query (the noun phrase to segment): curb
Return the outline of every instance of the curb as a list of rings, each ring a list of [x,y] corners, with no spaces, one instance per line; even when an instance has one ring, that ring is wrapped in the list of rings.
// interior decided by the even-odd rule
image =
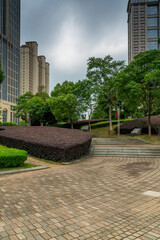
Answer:
[[[85,155],[85,156],[79,159],[71,161],[72,162],[61,162],[62,165],[69,165],[81,162],[82,161],[84,161],[92,156],[93,152],[93,147],[91,146],[90,148],[89,155]]]
[[[26,168],[26,169],[12,170],[4,171],[0,172],[0,175],[17,174],[16,173],[26,172],[40,170],[47,169],[50,167],[44,166],[40,166],[38,167]]]

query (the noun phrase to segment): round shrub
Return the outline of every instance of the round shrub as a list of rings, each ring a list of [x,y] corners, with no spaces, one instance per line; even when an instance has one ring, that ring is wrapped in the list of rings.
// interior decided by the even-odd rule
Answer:
[[[27,159],[27,152],[23,150],[21,150],[10,148],[0,146],[0,168],[15,167],[17,167],[22,166]]]

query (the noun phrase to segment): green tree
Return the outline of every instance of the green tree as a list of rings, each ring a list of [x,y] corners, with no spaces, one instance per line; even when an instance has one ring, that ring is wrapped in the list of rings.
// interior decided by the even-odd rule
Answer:
[[[13,106],[13,110],[16,111],[15,117],[20,118],[23,120],[25,120],[25,115],[26,117],[29,112],[28,111],[28,101],[33,98],[34,95],[32,93],[28,92],[26,92],[26,93],[22,95],[18,98],[16,99],[17,103],[17,105],[15,106]]]
[[[108,98],[109,108],[109,113],[110,127],[110,131],[112,131],[112,116],[111,118],[112,112],[112,105],[114,101],[115,91],[113,78],[123,69],[124,65],[124,61],[116,61],[109,55],[107,56],[103,58],[94,58],[96,57],[89,58],[88,62],[87,75],[88,79],[91,81],[92,85],[93,95],[94,93],[95,97],[98,97],[99,93],[103,91],[105,91],[105,96],[107,100]]]
[[[79,104],[77,99],[75,95],[70,93],[68,94],[62,94],[57,97],[51,97],[48,101],[51,111],[55,117],[57,119],[55,120],[61,121],[65,119],[68,119],[71,123],[71,127],[73,130],[73,121],[78,119],[80,113],[79,108]]]
[[[63,94],[72,94],[74,89],[74,83],[69,81],[65,81],[61,84],[59,84],[59,83],[55,86],[53,91],[51,93],[51,97],[57,97]]]
[[[115,81],[117,88],[119,98],[128,104],[133,109],[139,106],[145,110],[143,111],[148,113],[148,133],[151,137],[151,117],[152,113],[156,108],[157,105],[159,105],[160,93],[160,50],[149,50],[151,51],[142,52],[136,56],[132,62],[116,76]]]
[[[27,110],[29,114],[32,121],[39,121],[41,124],[42,126],[42,115],[41,113],[44,106],[44,102],[43,99],[37,96],[34,96],[34,97],[28,100],[27,105]]]

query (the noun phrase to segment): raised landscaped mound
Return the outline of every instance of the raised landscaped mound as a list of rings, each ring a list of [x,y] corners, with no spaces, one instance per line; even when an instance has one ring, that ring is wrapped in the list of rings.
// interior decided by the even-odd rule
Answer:
[[[30,155],[36,156],[40,158],[44,158],[49,160],[58,161],[68,162],[74,160],[72,159],[77,159],[84,155],[88,154],[91,142],[92,136],[91,134],[83,132],[79,130],[74,130],[57,128],[53,127],[30,127],[20,126],[16,127],[14,126],[10,127],[6,126],[8,127],[3,127],[4,131],[0,131],[0,144],[10,147],[26,150]]]
[[[148,133],[148,117],[141,117],[143,118],[138,118],[134,120],[127,122],[123,123],[120,128],[121,133],[124,134],[128,134],[135,128],[140,128],[142,129],[142,133]],[[151,117],[152,133],[156,133],[156,129],[159,125],[160,127],[160,116],[153,116]],[[114,129],[117,130],[117,129],[118,128]]]
[[[4,147],[5,146],[0,146],[0,168],[15,167],[17,167],[22,166],[27,159],[27,152],[23,150],[16,149]]]

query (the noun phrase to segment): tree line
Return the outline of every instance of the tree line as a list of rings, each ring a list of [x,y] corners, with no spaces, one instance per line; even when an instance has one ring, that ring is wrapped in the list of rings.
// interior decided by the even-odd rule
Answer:
[[[50,96],[41,89],[35,96],[28,92],[21,96],[17,100],[17,106],[13,108],[16,112],[16,116],[24,120],[28,113],[31,122],[39,121],[41,124],[48,125],[55,120],[60,121],[70,121],[72,129],[73,127],[73,121],[84,118],[87,111],[89,118],[109,118],[110,122],[110,131],[112,131],[112,119],[114,116],[116,106],[123,108],[122,118],[130,116],[137,117],[148,116],[148,131],[151,136],[151,115],[160,113],[160,50],[150,50],[138,54],[130,64],[126,66],[124,61],[119,61],[115,60],[109,55],[102,58],[92,57],[88,59],[86,79],[75,82],[65,81],[61,84],[57,84],[52,91]]]

